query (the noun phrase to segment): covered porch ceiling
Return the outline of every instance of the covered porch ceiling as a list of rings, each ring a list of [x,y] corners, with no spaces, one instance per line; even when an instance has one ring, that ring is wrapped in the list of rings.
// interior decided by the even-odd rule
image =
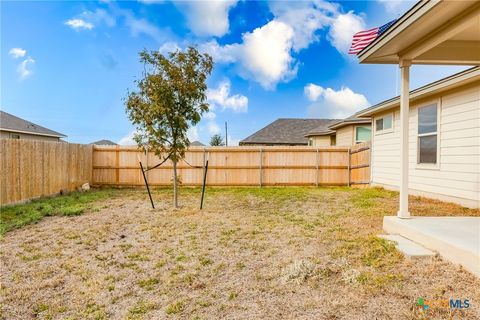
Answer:
[[[414,64],[455,65],[480,65],[480,1],[420,1],[406,13],[388,30],[358,54],[360,63],[397,64],[402,60],[407,60]]]

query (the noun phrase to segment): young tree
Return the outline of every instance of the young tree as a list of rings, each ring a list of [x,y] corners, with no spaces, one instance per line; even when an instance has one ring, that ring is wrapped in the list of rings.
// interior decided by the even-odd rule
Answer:
[[[212,136],[210,140],[210,145],[213,146],[223,146],[226,144],[223,142],[223,138],[218,134],[216,134]]]
[[[207,87],[206,80],[213,68],[213,61],[211,56],[199,53],[196,48],[190,47],[186,50],[172,52],[165,56],[157,51],[140,51],[140,60],[144,65],[143,78],[135,81],[139,91],[129,92],[125,100],[126,111],[130,119],[137,129],[134,139],[140,147],[147,148],[155,153],[159,158],[170,159],[173,165],[174,206],[178,208],[178,189],[177,164],[185,155],[185,151],[190,143],[187,134],[188,128],[198,123],[203,113],[209,110],[206,94]]]

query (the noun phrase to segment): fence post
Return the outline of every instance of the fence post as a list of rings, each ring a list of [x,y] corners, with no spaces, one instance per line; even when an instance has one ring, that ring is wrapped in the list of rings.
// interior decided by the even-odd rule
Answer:
[[[202,173],[202,177],[205,176],[205,171],[206,167],[205,169],[206,161],[206,149],[204,146],[203,151],[203,162],[202,166],[203,168]]]
[[[317,146],[316,153],[316,185],[318,188],[319,184],[319,149]]]
[[[149,162],[148,157],[149,159],[149,153],[148,148],[145,148],[146,162],[146,168],[149,169]],[[148,171],[144,174],[146,174],[146,178],[149,179],[149,171]]]
[[[351,152],[351,148],[349,147],[347,151],[348,157],[348,182],[347,186],[351,187],[350,186],[351,182],[351,156],[352,156]]]
[[[120,170],[119,165],[120,167],[120,158],[119,145],[117,145],[115,150],[116,154],[116,181],[117,185],[119,184],[119,180]]]
[[[263,167],[262,169],[263,163],[263,150],[264,149],[260,148],[260,152],[259,167],[259,183],[260,187],[262,187],[263,181]]]

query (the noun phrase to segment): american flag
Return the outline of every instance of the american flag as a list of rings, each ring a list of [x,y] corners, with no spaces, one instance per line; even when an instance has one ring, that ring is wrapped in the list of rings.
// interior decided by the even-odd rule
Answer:
[[[349,50],[348,54],[357,54],[361,51],[378,37],[388,29],[391,25],[395,23],[396,19],[395,19],[379,27],[374,28],[369,30],[361,31],[357,33],[353,36],[352,44]]]

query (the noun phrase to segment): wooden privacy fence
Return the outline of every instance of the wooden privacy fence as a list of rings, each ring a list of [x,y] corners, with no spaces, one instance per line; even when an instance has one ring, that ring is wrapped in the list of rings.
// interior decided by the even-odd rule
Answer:
[[[370,144],[366,143],[349,148],[338,147],[195,147],[187,150],[185,160],[178,164],[179,174],[183,185],[192,186],[201,185],[205,161],[209,159],[209,168],[207,178],[207,185],[228,186],[315,185],[367,185],[370,180]],[[134,147],[106,146],[98,146],[28,140],[0,139],[0,205],[13,203],[37,197],[57,194],[62,191],[72,191],[86,182],[97,185],[128,186],[139,186],[144,184],[138,161],[138,157],[146,167],[152,167],[161,161],[152,152],[146,154]],[[170,185],[172,181],[172,163],[168,161],[161,166],[146,173],[151,185]]]
[[[341,147],[327,147],[321,148],[307,147],[192,147],[186,152],[185,161],[180,161],[177,167],[183,185],[190,186],[202,185],[203,167],[207,158],[209,162],[209,168],[207,176],[207,184],[219,186],[258,186],[287,185],[340,185],[361,184],[369,182],[369,145],[361,145],[352,149]],[[151,168],[161,160],[150,152],[146,154],[135,147],[107,146],[95,146],[93,150],[93,169],[92,184],[99,185],[134,186],[144,184],[138,161],[140,159],[144,166]],[[148,172],[147,177],[150,185],[170,185],[172,181],[172,163],[168,160],[163,165]]]
[[[86,182],[91,182],[92,172],[92,146],[59,142],[51,142],[31,140],[0,139],[0,205],[12,203],[37,197],[58,194],[61,190],[66,191],[74,190]]]

